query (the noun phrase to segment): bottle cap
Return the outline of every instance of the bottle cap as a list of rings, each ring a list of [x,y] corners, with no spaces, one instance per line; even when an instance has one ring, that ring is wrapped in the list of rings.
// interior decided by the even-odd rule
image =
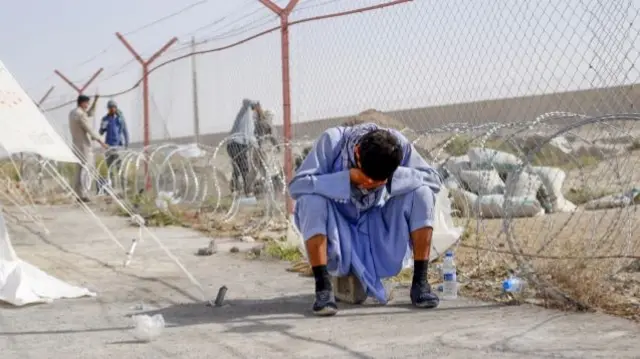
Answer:
[[[505,280],[504,280],[502,284],[502,287],[504,291],[509,291],[512,287],[512,281],[509,279]]]
[[[448,257],[453,257],[453,251],[449,250],[445,252],[445,256]]]

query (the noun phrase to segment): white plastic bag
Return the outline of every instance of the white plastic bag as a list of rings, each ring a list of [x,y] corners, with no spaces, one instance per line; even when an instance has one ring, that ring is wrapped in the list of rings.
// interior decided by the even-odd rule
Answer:
[[[505,195],[497,194],[494,195],[487,195],[478,197],[473,209],[475,215],[481,218],[503,218],[504,196]]]
[[[632,198],[627,195],[623,194],[617,194],[615,195],[610,195],[589,201],[583,206],[587,210],[596,210],[605,209],[620,208],[628,206],[633,202]]]
[[[512,197],[531,197],[535,198],[538,191],[542,185],[542,181],[537,174],[518,171],[516,172],[510,172],[507,177],[506,186],[506,195]]]
[[[503,212],[505,215],[511,218],[534,217],[540,216],[545,214],[545,210],[541,204],[536,198],[535,196],[514,196],[510,197],[505,197],[505,204]]]
[[[472,169],[494,169],[501,173],[505,173],[513,171],[522,164],[522,161],[516,156],[512,154],[491,149],[474,147],[469,149],[467,153],[471,163]]]
[[[452,211],[451,201],[449,199],[449,193],[447,189],[442,187],[436,198],[435,209],[435,215],[436,215],[433,227],[432,246],[430,254],[430,262],[441,256],[459,240],[463,232],[463,228],[455,226],[451,213]]]
[[[474,208],[478,216],[482,218],[503,218],[507,216],[511,218],[528,217],[533,217],[545,214],[544,209],[538,201],[533,197],[506,197],[503,195],[489,195],[479,197]]]
[[[471,163],[468,155],[458,156],[449,157],[442,166],[453,176],[456,177],[460,177],[460,171],[465,170],[471,170]]]
[[[530,167],[530,172],[537,174],[540,178],[547,193],[549,202],[551,203],[552,211],[555,213],[568,212],[572,212],[576,210],[577,206],[565,198],[562,192],[562,188],[567,174],[561,169],[553,167]]]
[[[136,315],[132,317],[135,324],[133,332],[134,336],[139,340],[146,342],[152,341],[160,335],[165,327],[165,322],[163,317],[161,314],[157,314],[153,316],[143,315]]]
[[[457,177],[451,176],[443,180],[443,186],[450,190],[459,189],[460,185],[460,184],[456,178]]]
[[[463,228],[455,226],[451,213],[451,202],[449,199],[449,192],[445,187],[441,187],[440,192],[436,195],[435,212],[435,217],[433,225],[433,229],[432,242],[429,261],[434,261],[442,255],[458,241],[463,232]],[[409,246],[403,262],[403,268],[409,268],[413,267],[413,254]]]
[[[462,170],[460,173],[460,180],[466,184],[471,191],[479,195],[487,195],[500,194],[504,193],[505,186],[497,171],[493,170],[480,170],[476,171],[470,170]]]

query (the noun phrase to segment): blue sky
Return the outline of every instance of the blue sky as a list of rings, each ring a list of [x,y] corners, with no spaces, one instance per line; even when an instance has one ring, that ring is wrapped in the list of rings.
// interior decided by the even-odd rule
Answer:
[[[362,14],[295,25],[290,28],[292,109],[294,122],[356,113],[369,108],[388,110],[633,83],[638,82],[639,18],[640,0],[521,0],[497,1],[457,0],[453,1],[415,0],[408,3]],[[279,19],[256,0],[206,0],[187,2],[147,0],[80,3],[70,0],[24,0],[6,5],[0,16],[3,30],[0,34],[1,59],[34,99],[38,99],[54,84],[56,88],[44,108],[55,107],[76,97],[73,91],[52,73],[57,68],[78,83],[86,81],[96,69],[103,67],[104,71],[86,93],[111,94],[129,88],[141,77],[140,67],[113,34],[121,31],[146,58],[174,35],[181,40],[158,60],[156,64],[191,52],[188,42],[193,34],[199,40],[198,51],[224,46],[279,24]],[[281,122],[282,96],[279,34],[274,32],[233,48],[196,57],[202,133],[228,130],[244,97],[259,100],[276,113],[276,122]],[[150,76],[152,138],[157,139],[193,134],[193,119],[190,58],[161,67]],[[380,0],[301,0],[292,20],[388,2]],[[142,137],[142,109],[140,88],[115,98],[127,117],[134,141]],[[70,105],[45,113],[63,136],[68,137],[66,123]],[[193,6],[177,15],[148,26],[144,26],[189,6]],[[414,129],[420,129],[420,119],[415,119]],[[98,104],[103,112],[107,97]]]

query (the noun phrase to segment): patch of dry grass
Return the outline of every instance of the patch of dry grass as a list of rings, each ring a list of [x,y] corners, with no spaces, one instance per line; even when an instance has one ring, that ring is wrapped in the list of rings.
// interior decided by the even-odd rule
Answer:
[[[516,268],[518,261],[524,262],[532,270],[540,285],[533,283],[527,296],[529,301],[551,307],[600,310],[613,314],[640,320],[640,308],[629,295],[616,295],[616,286],[633,286],[632,293],[640,293],[640,283],[636,284],[625,282],[613,283],[610,277],[634,260],[629,257],[640,256],[640,243],[629,235],[640,228],[640,217],[633,212],[621,210],[578,212],[571,214],[556,214],[538,218],[526,218],[514,220],[512,226],[513,240],[522,254],[514,257],[504,236],[498,236],[503,225],[501,220],[483,221],[483,232],[488,235],[474,236],[457,251],[458,264],[462,273],[471,273],[468,278],[475,283],[474,290],[465,293],[484,299],[499,294],[499,279],[505,279],[510,269]],[[485,283],[485,288],[477,288],[479,283]],[[560,298],[556,293],[563,293],[567,298]]]
[[[290,262],[294,264],[297,263],[303,262],[303,256],[298,246],[291,245],[285,242],[281,241],[274,240],[270,240],[265,244],[264,253],[269,257]]]

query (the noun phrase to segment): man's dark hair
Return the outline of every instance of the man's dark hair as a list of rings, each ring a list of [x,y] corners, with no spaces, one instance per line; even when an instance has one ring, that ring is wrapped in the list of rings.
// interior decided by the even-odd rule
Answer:
[[[88,96],[84,95],[79,95],[77,99],[77,104],[78,106],[82,104],[82,103],[89,102],[90,100],[90,98]]]
[[[359,157],[362,171],[370,178],[377,181],[387,180],[390,179],[395,171],[399,166],[403,157],[403,153],[402,148],[397,138],[390,131],[383,129],[377,129],[366,134],[359,140]]]

